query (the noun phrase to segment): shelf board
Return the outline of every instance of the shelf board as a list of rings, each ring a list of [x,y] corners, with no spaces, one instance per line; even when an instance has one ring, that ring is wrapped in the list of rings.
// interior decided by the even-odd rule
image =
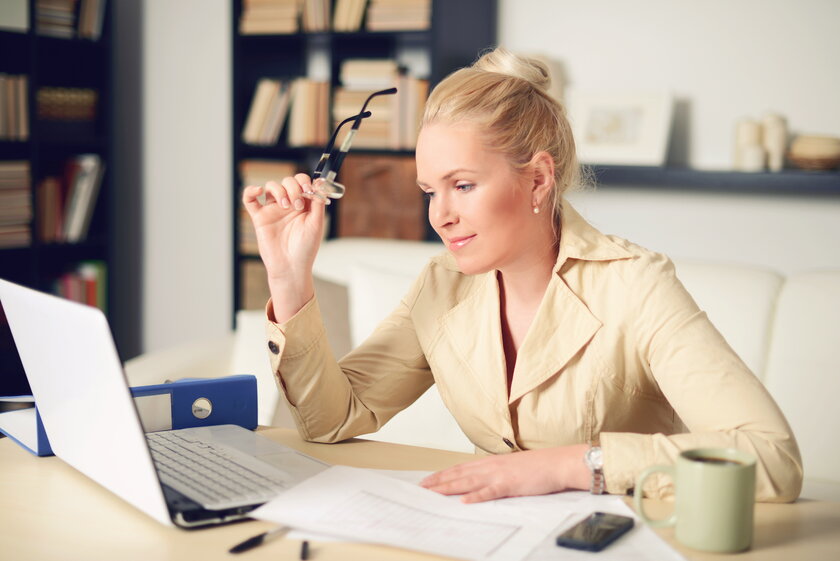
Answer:
[[[265,41],[288,40],[293,41],[312,40],[319,42],[327,41],[333,38],[363,39],[378,38],[392,38],[408,42],[420,42],[427,41],[431,34],[430,30],[416,30],[370,31],[361,30],[349,32],[333,31],[268,34],[236,34],[239,39],[247,41]]]
[[[686,168],[591,165],[598,187],[617,188],[632,186],[675,191],[718,192],[745,194],[798,196],[840,196],[840,171],[809,171],[786,169],[779,172],[758,172],[754,173],[730,171],[709,171]]]
[[[298,160],[303,159],[309,156],[321,156],[324,146],[287,147],[282,145],[262,146],[244,144],[240,144],[239,149],[239,159],[263,158],[276,159]],[[355,155],[381,155],[404,156],[414,156],[414,149],[398,150],[387,148],[358,148],[352,147],[348,153],[348,157]]]

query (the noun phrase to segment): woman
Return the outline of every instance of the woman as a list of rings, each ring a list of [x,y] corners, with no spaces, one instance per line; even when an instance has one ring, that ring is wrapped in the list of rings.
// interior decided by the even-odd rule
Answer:
[[[431,261],[398,307],[361,346],[336,363],[329,350],[313,289],[312,267],[324,226],[324,204],[305,195],[318,187],[304,174],[244,190],[243,200],[256,227],[260,251],[269,275],[268,334],[273,369],[303,438],[328,443],[375,431],[435,382],[444,401],[472,443],[490,456],[432,474],[422,485],[444,494],[460,494],[465,502],[576,489],[625,494],[632,488],[638,472],[653,464],[672,463],[681,450],[699,447],[738,447],[758,457],[757,498],[769,501],[794,501],[801,489],[801,460],[793,434],[772,398],[719,334],[683,288],[669,259],[616,237],[604,235],[585,222],[562,197],[579,179],[574,143],[562,106],[545,94],[550,77],[542,64],[498,49],[442,81],[429,97],[417,144],[418,184],[430,199],[429,220],[449,251]],[[648,495],[661,496],[669,491],[668,480],[649,480]],[[256,198],[265,192],[268,202],[261,206]]]

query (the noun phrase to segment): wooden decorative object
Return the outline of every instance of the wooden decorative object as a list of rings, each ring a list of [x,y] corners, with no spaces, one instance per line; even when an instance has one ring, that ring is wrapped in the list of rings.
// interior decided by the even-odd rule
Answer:
[[[416,169],[414,156],[380,155],[351,155],[345,160],[337,180],[346,186],[346,194],[338,203],[338,215],[337,236],[342,237],[370,237],[413,240],[424,240],[427,220],[422,192],[416,183]]]

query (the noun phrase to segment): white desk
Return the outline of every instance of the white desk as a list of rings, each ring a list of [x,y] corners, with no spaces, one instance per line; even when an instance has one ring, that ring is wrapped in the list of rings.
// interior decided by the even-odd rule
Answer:
[[[207,529],[188,531],[163,526],[54,457],[36,458],[6,438],[0,440],[0,560],[39,561],[82,559],[86,561],[106,560],[179,561],[227,559],[297,560],[300,542],[280,538],[238,556],[226,553],[231,546],[273,526],[266,522],[252,521]],[[809,501],[800,501],[791,505],[759,504],[756,509],[756,538],[752,551],[737,555],[738,560],[788,560],[840,559],[840,503]],[[471,455],[360,440],[331,445],[304,443],[293,430],[265,429],[261,433],[330,463],[374,468],[436,470],[470,459]],[[439,557],[382,546],[338,543],[312,543],[310,557],[314,561],[354,561],[431,560]],[[698,553],[676,545],[689,560],[722,559],[720,555]],[[657,517],[672,507],[668,504],[652,502],[647,509]],[[673,545],[671,529],[660,533]]]

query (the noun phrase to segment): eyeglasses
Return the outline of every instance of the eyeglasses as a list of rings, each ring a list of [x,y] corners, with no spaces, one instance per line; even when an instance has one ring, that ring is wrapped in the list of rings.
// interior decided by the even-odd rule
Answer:
[[[339,199],[343,197],[345,192],[345,186],[335,180],[337,174],[352,143],[353,139],[361,124],[362,120],[371,116],[371,112],[366,110],[367,106],[374,97],[385,95],[392,95],[397,93],[396,87],[372,93],[365,101],[360,112],[344,120],[337,126],[325,148],[313,173],[313,190],[304,192],[303,196],[310,198],[317,197],[329,203],[328,199]],[[338,134],[342,127],[353,120],[353,125],[337,151],[334,148]]]

